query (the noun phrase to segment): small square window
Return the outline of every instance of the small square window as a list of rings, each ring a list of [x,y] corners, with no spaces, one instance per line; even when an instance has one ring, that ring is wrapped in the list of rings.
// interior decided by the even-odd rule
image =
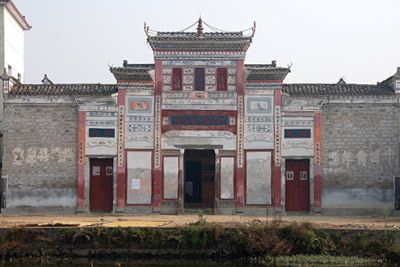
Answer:
[[[205,72],[204,68],[195,68],[195,90],[198,91],[204,91],[205,89]]]
[[[177,91],[183,90],[182,89],[182,69],[180,68],[173,68],[172,75],[172,79],[171,84],[172,90]]]
[[[400,89],[400,80],[396,80],[395,83],[395,87],[396,89]]]
[[[306,171],[300,171],[300,180],[308,180],[308,172]]]
[[[106,166],[105,172],[106,170],[106,175],[111,176],[113,175],[113,167],[111,166]]]
[[[292,171],[287,171],[286,174],[286,180],[294,180],[294,172]]]
[[[227,69],[225,68],[218,68],[217,71],[217,89],[218,91],[222,91],[227,90]]]

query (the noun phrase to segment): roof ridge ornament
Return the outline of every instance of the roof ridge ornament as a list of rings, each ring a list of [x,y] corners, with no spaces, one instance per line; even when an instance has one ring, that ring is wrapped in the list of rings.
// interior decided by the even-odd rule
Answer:
[[[202,20],[200,15],[198,22],[197,31],[197,36],[199,37],[203,37],[204,35],[203,21]]]

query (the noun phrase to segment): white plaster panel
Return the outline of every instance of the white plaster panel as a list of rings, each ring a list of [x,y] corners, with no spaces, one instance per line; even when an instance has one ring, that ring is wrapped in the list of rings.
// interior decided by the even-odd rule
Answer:
[[[247,152],[246,163],[246,204],[255,205],[264,205],[271,204],[271,152]]]
[[[170,84],[171,82],[171,75],[164,75],[163,80],[165,85],[166,84]]]
[[[162,149],[176,149],[176,146],[183,145],[222,145],[224,149],[229,149],[236,150],[236,136],[230,132],[226,131],[196,131],[188,130],[182,131],[172,130],[174,131],[169,131],[163,134],[162,141]]]
[[[172,69],[170,68],[163,68],[163,74],[172,74]]]
[[[221,199],[233,199],[234,197],[234,158],[232,157],[222,157],[221,160],[221,175],[220,173],[221,179]]]
[[[245,99],[244,138],[244,145],[245,149],[272,149],[274,145],[274,130],[272,117],[273,111],[273,96],[255,96],[246,96]]]
[[[125,136],[125,148],[153,148],[154,144],[153,140],[154,130],[154,103],[153,105],[154,97],[152,96],[129,96],[127,99],[127,113],[125,119],[126,123]]]
[[[215,74],[216,70],[215,68],[206,68],[205,73],[208,74]]]
[[[282,130],[282,156],[286,157],[293,156],[314,156],[314,133],[313,126],[314,124],[313,117],[283,117],[282,120],[283,129]],[[284,134],[286,129],[309,129],[311,134],[311,138],[285,138]]]
[[[214,84],[216,83],[216,79],[215,75],[207,75],[205,78],[206,84]]]
[[[216,91],[216,86],[214,85],[206,85],[206,91]]]
[[[183,83],[186,84],[193,84],[193,75],[184,75],[183,78]]]
[[[193,74],[193,69],[191,68],[185,68],[184,70],[183,68],[183,73],[186,74]]]
[[[175,156],[177,157],[164,157],[163,178],[163,198],[166,199],[177,199],[178,197],[178,188],[179,184],[178,180],[179,174],[179,157]]]
[[[128,167],[127,176],[127,204],[151,204],[152,190],[152,177],[151,173],[152,153],[145,151],[128,151],[127,154],[127,169]]]
[[[236,69],[232,68],[229,68],[228,70],[228,74],[231,75],[235,75],[236,73]]]
[[[299,98],[289,97],[284,99],[283,103],[283,107],[284,111],[300,111],[311,110],[309,111],[316,110],[320,110],[325,101],[324,98]]]
[[[236,76],[234,75],[229,75],[228,78],[228,84],[235,84],[236,82]]]
[[[192,91],[193,89],[193,85],[184,85],[183,88],[184,91]]]

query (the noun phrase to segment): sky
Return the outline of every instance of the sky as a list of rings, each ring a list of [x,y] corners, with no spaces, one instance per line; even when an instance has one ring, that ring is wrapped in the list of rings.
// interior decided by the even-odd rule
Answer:
[[[152,51],[147,42],[143,27],[145,21],[153,30],[166,31],[177,31],[185,28],[197,20],[200,14],[205,22],[217,28],[229,31],[239,31],[251,27],[256,21],[256,34],[246,56],[246,63],[269,63],[273,60],[277,60],[277,65],[285,67],[291,64],[291,72],[286,79],[286,83],[335,83],[342,77],[349,83],[365,83],[374,84],[394,74],[400,63],[400,0],[245,0],[66,0],[13,0],[33,28],[25,34],[25,83],[39,83],[46,73],[54,83],[116,83],[109,70],[109,66],[120,66],[125,58],[130,63],[153,63]]]

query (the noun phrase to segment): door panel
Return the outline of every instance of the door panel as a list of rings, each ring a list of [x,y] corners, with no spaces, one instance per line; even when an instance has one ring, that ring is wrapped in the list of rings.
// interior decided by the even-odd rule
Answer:
[[[186,150],[185,155],[184,164],[185,168],[184,172],[185,174],[184,202],[185,208],[213,208],[215,199],[215,154],[213,150]]]
[[[286,171],[285,175],[286,183],[285,199],[286,207],[286,211],[309,211],[309,160],[286,160]]]
[[[112,211],[113,201],[113,159],[91,159],[90,162],[90,211]]]

